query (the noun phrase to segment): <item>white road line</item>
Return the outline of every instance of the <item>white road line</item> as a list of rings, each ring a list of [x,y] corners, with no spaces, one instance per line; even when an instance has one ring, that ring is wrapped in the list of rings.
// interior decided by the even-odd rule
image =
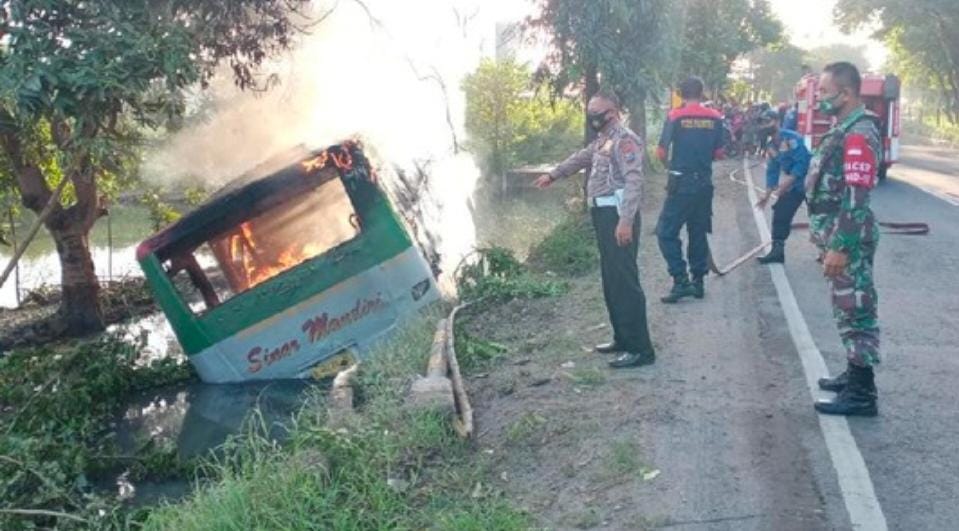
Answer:
[[[853,529],[872,531],[887,531],[887,523],[878,500],[867,468],[845,417],[822,415],[817,415],[827,448],[838,477],[838,482]],[[800,357],[811,396],[815,399],[825,395],[818,387],[817,379],[829,373],[822,356],[813,339],[782,265],[775,264],[769,267],[779,300],[787,321],[790,334]],[[747,194],[761,238],[766,242],[771,238],[764,212],[753,207],[759,199],[752,186],[746,186]],[[743,163],[744,177],[752,183],[752,175],[745,159]]]

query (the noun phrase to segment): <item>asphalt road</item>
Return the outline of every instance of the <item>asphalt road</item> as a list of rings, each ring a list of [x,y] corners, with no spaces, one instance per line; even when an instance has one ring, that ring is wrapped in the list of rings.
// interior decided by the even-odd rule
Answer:
[[[523,365],[506,364],[470,383],[480,433],[477,442],[502,480],[498,486],[549,529],[674,529],[686,531],[854,530],[850,507],[880,508],[887,530],[959,530],[959,343],[959,208],[946,200],[959,181],[951,155],[943,150],[906,147],[903,161],[874,193],[874,206],[881,221],[925,221],[933,227],[928,236],[885,236],[880,243],[877,264],[884,361],[879,370],[880,416],[870,419],[820,418],[811,405],[809,351],[836,373],[845,363],[821,270],[805,231],[789,239],[786,268],[760,266],[752,260],[723,278],[708,277],[706,299],[665,306],[658,301],[671,285],[652,232],[662,203],[662,176],[651,175],[643,198],[640,267],[657,359],[654,366],[610,372],[606,356],[590,352],[590,345],[610,339],[597,273],[576,280],[567,296],[514,302],[485,315],[475,334],[504,345],[526,358]],[[716,163],[712,250],[721,266],[757,245],[761,237],[745,186],[726,178],[742,161]],[[807,342],[795,340],[797,317],[808,327]],[[761,165],[750,171],[756,184],[762,181]],[[874,531],[884,526],[860,525],[858,529]],[[639,474],[622,473],[640,464]]]
[[[912,145],[903,147],[901,163],[890,170],[890,178],[874,191],[873,205],[880,221],[922,221],[931,224],[930,236],[885,235],[880,242],[876,267],[880,304],[883,362],[876,381],[880,391],[880,416],[874,419],[851,419],[849,425],[866,464],[889,529],[916,530],[959,530],[959,349],[959,153],[933,146]],[[822,276],[804,232],[789,239],[786,272],[805,320],[823,357],[834,373],[844,366],[843,352],[831,316]],[[758,182],[761,173],[758,168],[752,172]]]

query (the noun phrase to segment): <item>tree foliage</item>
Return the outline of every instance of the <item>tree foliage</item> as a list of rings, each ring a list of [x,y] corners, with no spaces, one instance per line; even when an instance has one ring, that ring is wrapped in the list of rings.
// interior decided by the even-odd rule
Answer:
[[[686,0],[680,73],[687,75],[697,75],[703,78],[707,87],[719,92],[725,85],[733,62],[748,52],[781,41],[783,29],[781,22],[773,16],[768,0]]]
[[[679,49],[678,24],[680,20],[678,3],[667,0],[537,0],[540,14],[527,22],[528,29],[546,34],[551,51],[539,74],[551,82],[556,93],[561,94],[571,89],[578,90],[587,98],[601,86],[616,91],[632,115],[634,129],[645,134],[645,103],[648,95],[655,94],[670,84],[675,75]]]
[[[307,7],[309,0],[101,0],[80,2],[69,0],[11,0],[0,2],[0,30],[9,41],[0,54],[0,147],[6,185],[15,187],[25,207],[38,212],[52,198],[52,187],[61,179],[69,179],[70,195],[56,206],[46,223],[60,253],[64,294],[61,315],[69,332],[80,333],[103,326],[95,301],[98,288],[86,236],[101,211],[100,196],[136,160],[137,130],[143,126],[154,127],[183,113],[187,88],[206,85],[221,64],[228,65],[239,88],[261,88],[266,80],[257,78],[257,68],[271,56],[289,46],[298,29],[295,9]]]
[[[518,164],[536,164],[554,160],[567,154],[578,145],[582,128],[582,116],[577,105],[567,99],[551,99],[541,92],[534,90],[531,71],[512,60],[484,60],[475,72],[466,77],[463,83],[466,100],[466,130],[470,137],[470,149],[479,155],[486,174],[490,176],[501,176],[511,167]]]
[[[826,65],[838,61],[847,61],[852,63],[862,72],[866,72],[870,70],[870,64],[865,52],[866,50],[864,46],[856,46],[843,43],[836,43],[817,47],[806,51],[804,61],[812,70],[817,72],[822,70]]]
[[[940,92],[945,109],[954,123],[959,123],[959,30],[959,3],[954,0],[839,0],[835,9],[836,19],[846,30],[873,24],[879,25],[875,35],[885,40],[893,54],[893,62],[907,81],[921,87],[931,85]]]
[[[761,99],[773,102],[791,100],[796,82],[802,75],[805,58],[803,50],[790,44],[779,44],[761,48],[748,53],[745,57],[749,65],[749,74],[750,82],[748,87],[744,87],[748,93],[743,95],[749,99]]]

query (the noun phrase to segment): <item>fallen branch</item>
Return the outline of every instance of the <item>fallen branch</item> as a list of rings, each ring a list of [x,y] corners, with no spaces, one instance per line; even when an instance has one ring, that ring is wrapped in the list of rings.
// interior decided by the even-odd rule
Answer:
[[[71,180],[67,177],[63,177],[28,232],[22,244],[17,249],[0,277],[0,288],[4,284],[31,242],[56,205],[59,204],[59,198],[65,186]]]
[[[461,437],[470,438],[474,432],[473,411],[468,397],[459,366],[455,348],[454,331],[455,317],[459,311],[471,305],[473,303],[464,303],[453,309],[446,322],[447,330],[446,338],[447,342],[446,351],[456,406],[459,414],[454,423],[454,428]]]
[[[81,517],[67,513],[47,510],[35,509],[0,509],[0,513],[9,514],[28,516],[47,516],[67,519],[86,524],[90,524],[90,521]]]

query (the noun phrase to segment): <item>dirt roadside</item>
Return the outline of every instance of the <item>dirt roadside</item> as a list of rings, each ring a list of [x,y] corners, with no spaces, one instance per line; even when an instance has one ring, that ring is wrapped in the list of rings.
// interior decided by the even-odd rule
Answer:
[[[607,357],[591,351],[591,346],[608,339],[609,329],[597,271],[573,281],[569,293],[561,297],[511,302],[469,319],[469,333],[507,346],[510,354],[484,374],[474,375],[469,384],[477,414],[478,450],[488,456],[501,489],[549,529],[745,529],[810,530],[848,527],[845,512],[803,381],[799,361],[782,322],[782,315],[767,271],[750,262],[725,279],[708,278],[706,299],[667,307],[658,301],[670,283],[652,233],[664,190],[654,176],[644,197],[640,268],[658,360],[654,367],[616,371],[606,369]],[[725,178],[736,162],[717,164],[713,248],[718,262],[725,262],[754,246],[759,239],[742,189]]]

